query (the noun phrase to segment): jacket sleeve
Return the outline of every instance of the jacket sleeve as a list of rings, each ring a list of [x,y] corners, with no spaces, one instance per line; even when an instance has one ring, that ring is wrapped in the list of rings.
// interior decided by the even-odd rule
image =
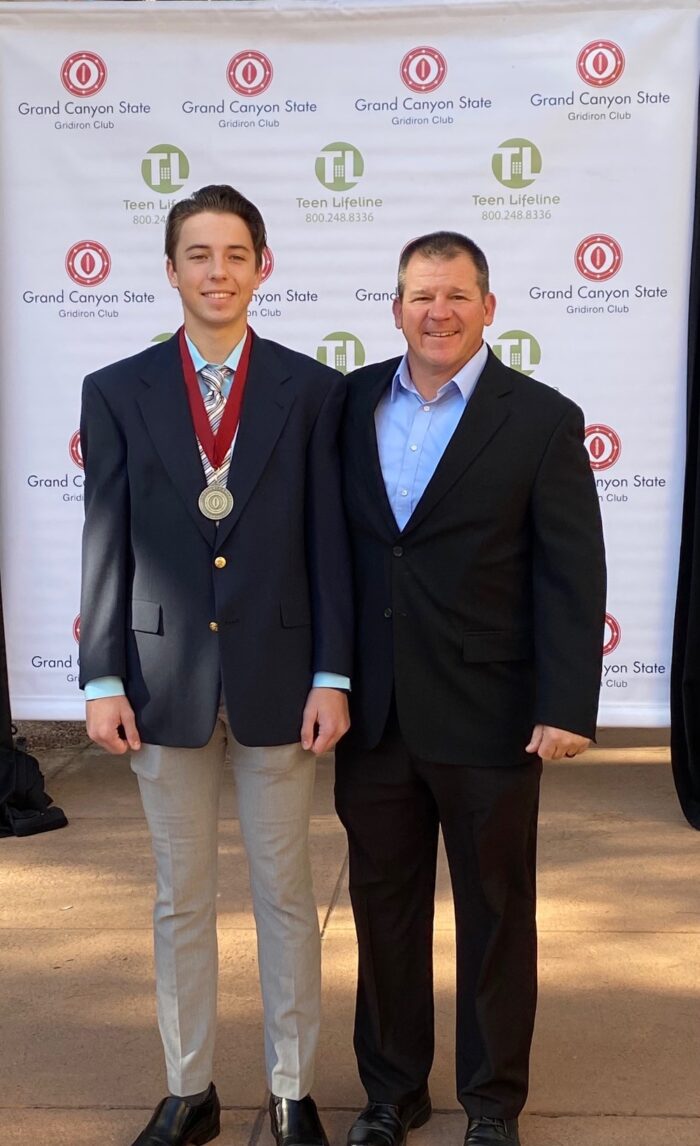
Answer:
[[[606,590],[605,560],[600,508],[594,479],[584,444],[584,416],[578,406],[569,406],[552,434],[539,467],[532,496],[534,633],[536,668],[536,722],[557,727],[588,737],[594,737],[600,689]]]
[[[344,378],[334,374],[327,384],[328,390],[316,419],[307,450],[306,497],[306,545],[309,576],[313,633],[313,672],[334,672],[347,677],[351,676],[353,618],[349,544],[342,497],[338,438],[346,385]]]
[[[81,442],[85,471],[84,501],[85,519],[83,534],[80,645],[80,687],[90,680],[105,676],[126,677],[127,588],[129,575],[129,527],[130,511],[125,439],[114,415],[93,377],[87,376],[83,388],[81,423]]]

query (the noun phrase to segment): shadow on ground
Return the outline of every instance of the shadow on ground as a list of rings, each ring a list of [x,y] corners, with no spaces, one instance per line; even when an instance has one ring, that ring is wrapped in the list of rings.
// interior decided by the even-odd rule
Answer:
[[[540,1001],[533,1054],[532,1089],[523,1126],[523,1146],[651,1146],[662,1141],[687,1146],[700,1144],[700,1042],[697,1031],[700,966],[700,858],[697,835],[686,827],[678,808],[664,749],[631,751],[598,749],[590,761],[545,768],[539,853]],[[153,999],[150,921],[152,862],[134,779],[125,760],[111,760],[92,750],[64,754],[52,770],[50,792],[72,821],[66,830],[24,840],[0,840],[0,968],[4,1014],[0,1066],[5,1143],[110,1146],[130,1142],[165,1089]],[[261,1111],[266,1101],[255,939],[232,785],[226,781],[223,802],[220,893],[220,1016],[216,1076],[227,1111],[221,1143],[271,1142]],[[340,1146],[353,1112],[363,1101],[351,1049],[356,949],[346,885],[344,835],[332,811],[332,767],[320,765],[312,826],[312,855],[324,941],[324,1022],[314,1094],[325,1111],[333,1146]],[[440,866],[436,920],[436,1059],[430,1086],[439,1115],[411,1139],[413,1146],[461,1143],[465,1124],[453,1098],[454,968],[452,908],[444,859]]]

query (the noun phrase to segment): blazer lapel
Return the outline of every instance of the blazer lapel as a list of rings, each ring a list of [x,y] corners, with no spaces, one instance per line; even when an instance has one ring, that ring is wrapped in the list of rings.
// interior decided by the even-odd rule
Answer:
[[[154,355],[142,374],[143,387],[138,399],[148,432],[171,480],[177,489],[198,528],[208,542],[213,546],[216,540],[216,525],[203,516],[197,505],[199,495],[206,484],[189,407],[176,336],[163,344],[158,355]]]
[[[377,525],[390,532],[392,536],[398,534],[398,526],[387,493],[380,462],[375,423],[375,414],[376,408],[384,393],[390,386],[400,360],[397,358],[389,363],[387,369],[382,370],[363,395],[357,413],[359,419],[358,432],[359,446],[357,467],[361,472],[367,488],[369,497],[366,503],[366,509],[375,516]],[[362,464],[363,458],[367,464]]]
[[[422,523],[427,516],[474,461],[493,437],[511,411],[508,396],[512,390],[511,374],[503,368],[490,349],[488,358],[465,410],[446,449],[403,532],[407,534]]]
[[[284,387],[292,372],[270,343],[254,337],[250,360],[248,378],[239,428],[232,456],[227,485],[234,498],[232,513],[219,523],[217,544],[221,545],[237,522],[265,468],[289,414],[294,398],[293,389]]]

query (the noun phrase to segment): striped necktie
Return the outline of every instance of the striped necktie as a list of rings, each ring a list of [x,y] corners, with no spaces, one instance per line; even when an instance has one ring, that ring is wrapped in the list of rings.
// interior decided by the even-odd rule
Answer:
[[[207,392],[204,398],[204,403],[208,416],[212,431],[216,435],[222,418],[226,403],[226,399],[222,391],[224,384],[233,373],[228,367],[206,364],[198,373],[207,386]],[[198,445],[207,485],[215,483],[226,486],[231,457],[232,446],[218,471],[214,469],[198,440]]]

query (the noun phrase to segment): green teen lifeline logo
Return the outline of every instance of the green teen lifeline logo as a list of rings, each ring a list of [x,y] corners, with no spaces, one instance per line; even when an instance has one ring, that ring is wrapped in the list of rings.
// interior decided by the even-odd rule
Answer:
[[[324,338],[318,347],[316,353],[316,360],[337,370],[344,374],[362,366],[365,362],[365,351],[363,345],[357,337],[347,332],[337,331],[331,333]]]
[[[189,176],[189,162],[183,151],[173,145],[167,144],[153,146],[148,152],[141,163],[141,171],[144,181],[152,190],[161,194],[171,194],[181,189]]]
[[[494,353],[504,365],[516,370],[528,376],[532,375],[541,360],[541,348],[536,339],[526,331],[518,330],[509,330],[497,338],[492,347]]]
[[[542,170],[542,157],[540,151],[532,142],[525,139],[512,138],[503,142],[492,156],[492,171],[499,182],[510,189],[521,189],[531,185]]]
[[[315,172],[319,181],[330,191],[345,191],[355,186],[364,173],[364,160],[358,149],[346,142],[335,142],[324,147],[316,159]]]

